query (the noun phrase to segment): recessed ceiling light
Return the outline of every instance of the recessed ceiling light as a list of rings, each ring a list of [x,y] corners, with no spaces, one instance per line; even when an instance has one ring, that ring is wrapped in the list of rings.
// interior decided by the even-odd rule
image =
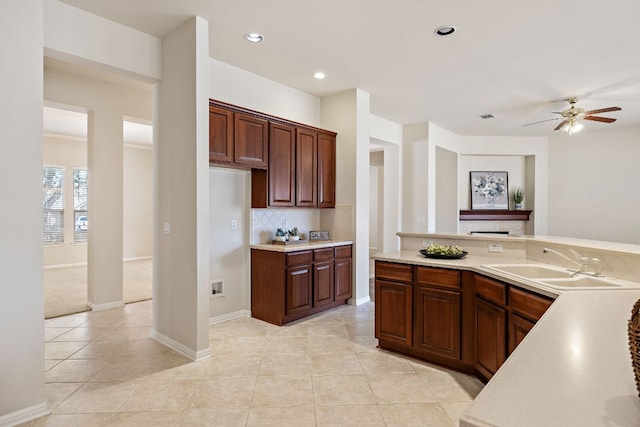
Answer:
[[[453,34],[456,30],[457,29],[453,26],[449,25],[444,25],[446,26],[441,26],[435,29],[435,34],[441,36],[447,36]]]
[[[326,79],[327,75],[326,73],[322,72],[317,72],[314,74],[314,78],[320,80]]]
[[[254,43],[259,43],[263,41],[264,40],[264,36],[258,33],[248,33],[244,36],[247,41]]]

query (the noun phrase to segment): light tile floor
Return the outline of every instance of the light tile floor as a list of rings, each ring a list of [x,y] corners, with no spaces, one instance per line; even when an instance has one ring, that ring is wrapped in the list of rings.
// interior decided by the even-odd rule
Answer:
[[[376,348],[377,340],[373,338],[374,303],[356,307],[346,305],[283,327],[274,326],[252,318],[239,318],[210,327],[210,345],[214,357],[198,362],[192,362],[149,338],[151,322],[151,300],[105,311],[88,312],[45,320],[45,363],[46,397],[52,415],[24,424],[30,426],[344,426],[455,426],[459,415],[482,388],[482,384],[474,378]]]

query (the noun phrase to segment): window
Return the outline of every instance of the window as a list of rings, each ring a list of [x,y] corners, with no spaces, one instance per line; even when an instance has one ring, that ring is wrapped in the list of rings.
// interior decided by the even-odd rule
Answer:
[[[88,202],[88,172],[86,169],[78,168],[74,168],[73,173],[73,184],[74,188],[73,193],[74,215],[74,242],[81,242],[87,240],[88,222],[87,210]]]
[[[59,167],[45,166],[43,169],[43,220],[44,242],[48,244],[60,243],[64,242],[64,167]]]

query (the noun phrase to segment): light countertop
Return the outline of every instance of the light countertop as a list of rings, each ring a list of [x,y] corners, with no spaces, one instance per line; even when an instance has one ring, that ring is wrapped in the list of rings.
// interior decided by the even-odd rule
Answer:
[[[320,240],[316,241],[303,241],[299,243],[287,244],[288,245],[267,243],[263,244],[251,244],[249,248],[254,249],[266,250],[280,252],[290,252],[304,250],[308,250],[325,248],[346,245],[353,244],[353,241],[343,240]]]
[[[640,289],[619,288],[612,290],[573,290],[565,292],[529,282],[522,282],[483,267],[484,264],[531,263],[526,260],[469,256],[461,260],[437,260],[424,258],[416,251],[401,251],[393,253],[378,254],[373,257],[377,260],[475,271],[556,298],[556,300],[462,415],[459,422],[461,427],[512,426],[524,427],[531,426],[640,426],[640,400],[636,389],[628,344],[627,325],[633,305],[640,297]]]

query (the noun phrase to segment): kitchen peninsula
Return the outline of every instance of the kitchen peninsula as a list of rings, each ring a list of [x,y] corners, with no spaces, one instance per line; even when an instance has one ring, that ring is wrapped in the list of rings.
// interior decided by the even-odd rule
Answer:
[[[452,336],[460,340],[461,358],[449,357],[457,363],[446,363],[447,359],[439,356],[431,361],[468,371],[470,365],[476,370],[475,374],[490,379],[483,390],[460,418],[460,426],[565,426],[640,425],[640,400],[635,386],[627,338],[627,324],[634,302],[640,298],[640,280],[636,276],[640,262],[640,246],[551,237],[493,237],[449,234],[413,234],[399,233],[402,243],[400,252],[375,255],[377,265],[388,266],[404,267],[404,271],[424,269],[421,277],[407,277],[397,283],[412,287],[406,289],[413,300],[412,307],[404,306],[408,310],[416,308],[422,282],[432,282],[441,275],[423,276],[434,268],[436,273],[452,272],[461,276],[461,285],[450,288],[434,286],[437,296],[450,296],[459,291],[462,305],[465,298],[481,303],[466,315],[461,311],[461,334]],[[497,271],[489,266],[515,264],[558,268],[575,267],[568,261],[552,253],[543,253],[545,247],[567,255],[570,247],[585,257],[601,258],[603,273],[616,285],[592,291],[581,287],[562,289]],[[509,306],[522,301],[521,292],[527,292],[552,303],[526,336],[518,336],[521,342],[512,348],[509,344],[511,335],[521,333],[521,329],[509,327],[511,318],[520,315]],[[482,308],[489,304],[496,306],[504,315],[491,318],[504,335],[497,345],[477,349],[478,319],[482,319]],[[462,260],[428,259],[417,253],[424,243],[461,245],[469,254]],[[486,374],[477,360],[496,350],[496,346],[509,356],[495,373]],[[424,338],[425,325],[417,325],[419,319],[434,318],[407,312],[415,333],[405,347],[414,346]],[[383,295],[376,295],[376,308],[384,307]],[[491,293],[487,294],[486,282],[500,284],[504,287],[490,287]],[[455,319],[455,311],[445,310],[440,313]],[[376,336],[380,333],[378,311],[376,315]],[[504,298],[502,303],[493,302],[487,295],[499,299]],[[440,279],[440,283],[450,284],[456,281]],[[386,310],[401,307],[393,304],[386,306]],[[450,302],[432,307],[451,307]],[[393,346],[393,350],[402,351],[403,346]],[[449,343],[441,337],[434,342]],[[376,280],[384,283],[387,279],[381,277]]]

